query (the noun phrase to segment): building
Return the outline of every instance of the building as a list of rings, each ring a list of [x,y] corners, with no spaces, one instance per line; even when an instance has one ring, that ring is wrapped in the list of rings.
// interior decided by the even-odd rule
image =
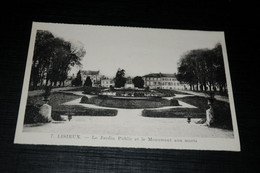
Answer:
[[[114,87],[115,86],[115,82],[114,82],[113,78],[111,78],[103,76],[101,79],[101,87]]]
[[[152,89],[172,89],[183,90],[187,87],[185,85],[180,83],[177,79],[175,75],[175,74],[156,73],[151,73],[144,76],[143,75],[144,85],[146,87],[148,87]]]
[[[100,71],[95,71],[85,70],[81,70],[81,74],[83,86],[87,77],[90,77],[92,84],[93,87],[97,87],[100,86],[101,82],[101,78]]]
[[[127,77],[126,79],[125,88],[126,88],[130,89],[129,88],[133,89],[134,87],[134,83],[133,85],[132,78],[131,77]]]

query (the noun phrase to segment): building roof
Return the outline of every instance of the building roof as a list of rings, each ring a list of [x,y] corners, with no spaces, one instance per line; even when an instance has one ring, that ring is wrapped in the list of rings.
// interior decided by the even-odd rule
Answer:
[[[84,75],[99,75],[99,72],[101,71],[95,71],[87,70],[83,70],[80,72]]]
[[[143,76],[144,77],[158,77],[156,78],[165,77],[176,77],[175,74],[159,73],[151,73]]]

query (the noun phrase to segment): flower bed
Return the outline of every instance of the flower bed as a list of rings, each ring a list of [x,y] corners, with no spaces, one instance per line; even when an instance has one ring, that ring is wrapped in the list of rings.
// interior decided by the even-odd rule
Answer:
[[[132,99],[121,97],[114,97],[102,96],[98,96],[100,97],[95,97],[89,98],[87,99],[83,97],[81,100],[81,103],[85,103],[92,104],[105,107],[120,108],[131,109],[150,108],[156,108],[166,106],[179,106],[178,101],[173,101],[159,98],[153,97],[147,99],[143,99],[137,98],[136,99],[132,98]]]

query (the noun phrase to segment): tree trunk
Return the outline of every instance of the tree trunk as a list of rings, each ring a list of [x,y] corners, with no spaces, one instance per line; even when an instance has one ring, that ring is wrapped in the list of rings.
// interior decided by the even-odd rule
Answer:
[[[205,82],[203,83],[204,91],[207,91],[207,87]]]

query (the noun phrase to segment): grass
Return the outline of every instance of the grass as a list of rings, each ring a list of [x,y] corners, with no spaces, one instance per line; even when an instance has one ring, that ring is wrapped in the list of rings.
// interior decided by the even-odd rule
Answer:
[[[67,114],[73,112],[74,115],[91,116],[116,116],[117,114],[117,110],[105,109],[100,109],[88,108],[81,106],[71,105],[73,106],[66,105],[62,105],[62,102],[63,103],[77,99],[82,97],[71,93],[69,93],[55,92],[50,95],[50,99],[48,104],[52,106],[52,119],[56,120],[57,121],[62,121],[61,115]],[[39,95],[35,96],[29,96],[27,102],[25,114],[24,124],[39,123],[46,123],[47,121],[40,116],[39,113],[39,109],[42,104],[44,104],[43,99],[43,97]]]
[[[71,93],[65,93],[67,94],[60,92],[54,92],[56,93],[51,93],[48,104],[52,106],[52,109],[54,109],[60,105],[60,104],[73,100],[80,98],[81,98],[81,96],[75,95]],[[45,102],[43,102],[43,97],[39,95],[35,96],[29,96],[27,102],[27,104],[41,105]]]

